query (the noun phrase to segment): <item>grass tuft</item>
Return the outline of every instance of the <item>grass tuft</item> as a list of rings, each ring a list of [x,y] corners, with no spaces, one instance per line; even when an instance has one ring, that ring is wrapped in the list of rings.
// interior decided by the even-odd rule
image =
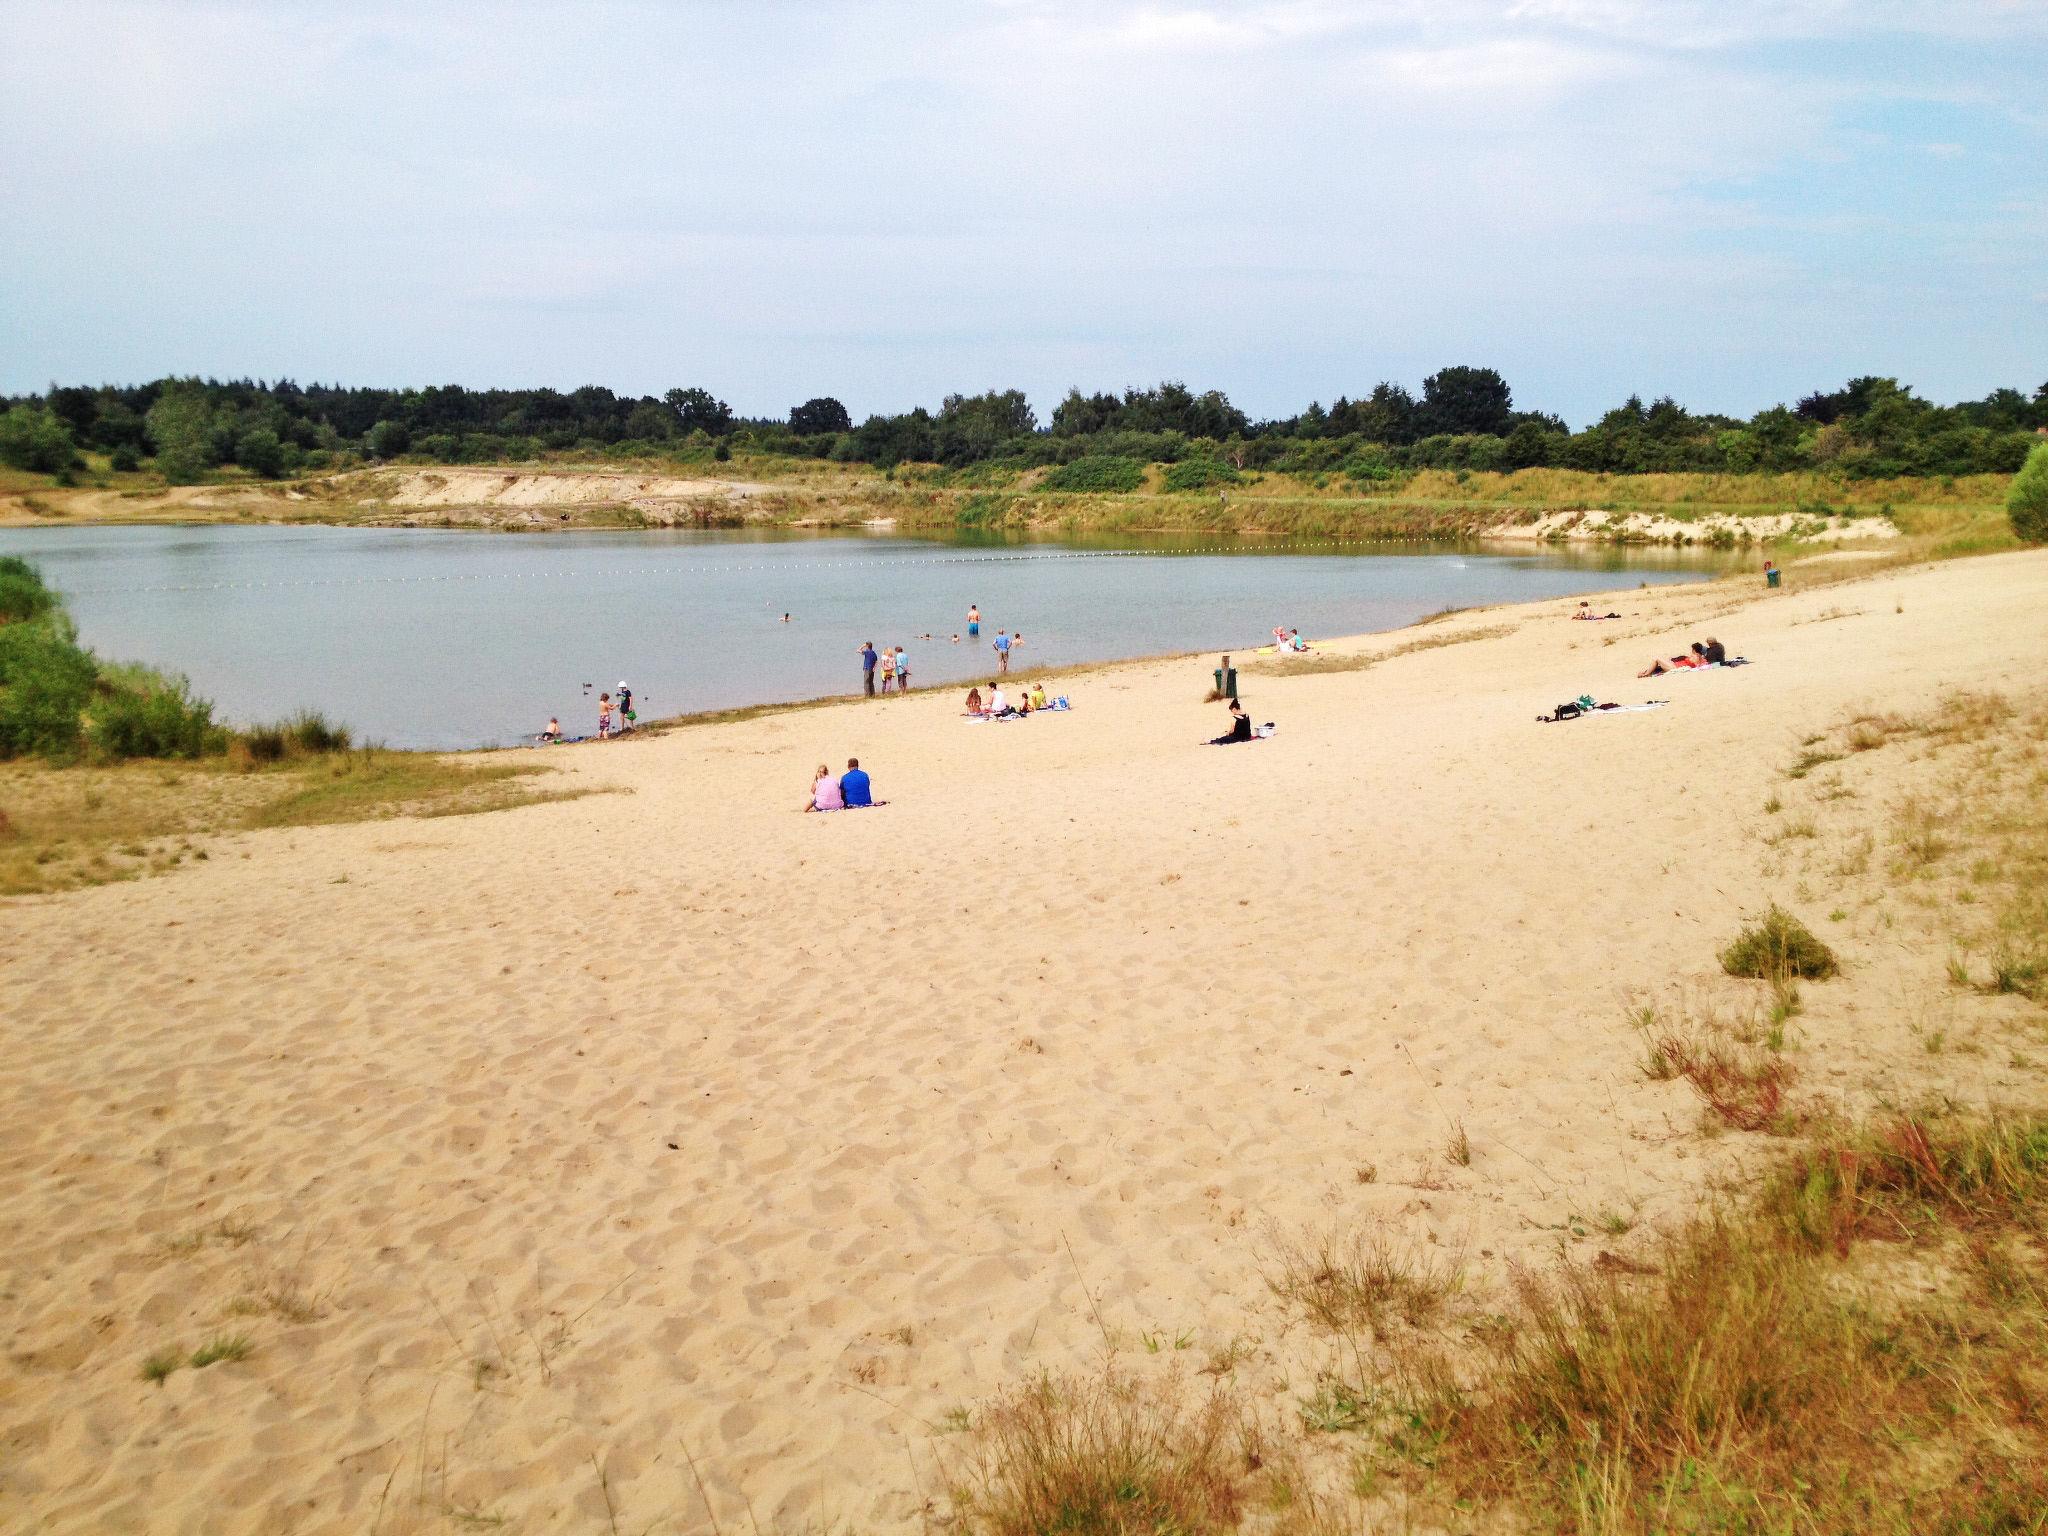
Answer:
[[[192,1354],[190,1363],[194,1369],[203,1369],[216,1363],[242,1361],[252,1352],[253,1345],[246,1335],[235,1334],[217,1336]]]
[[[1743,929],[1721,955],[1722,967],[1729,975],[1778,981],[1787,978],[1824,979],[1838,974],[1839,964],[1831,949],[1795,917],[1773,904],[1762,920]]]

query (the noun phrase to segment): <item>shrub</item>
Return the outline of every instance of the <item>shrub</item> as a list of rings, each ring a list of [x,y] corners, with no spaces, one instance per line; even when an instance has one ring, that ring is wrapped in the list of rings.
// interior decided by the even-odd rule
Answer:
[[[65,424],[48,409],[16,405],[0,415],[0,461],[19,469],[56,474],[70,467],[74,457],[73,443]]]
[[[81,718],[96,679],[93,661],[53,619],[36,622],[0,624],[0,758],[36,754],[55,759],[70,758],[78,750]]]
[[[84,733],[91,755],[104,762],[134,758],[194,758],[223,750],[227,733],[213,721],[211,702],[193,696],[185,678],[150,674],[141,686],[117,687],[90,707]]]
[[[1235,468],[1224,462],[1212,459],[1191,459],[1168,466],[1164,474],[1164,487],[1170,491],[1195,491],[1219,485],[1237,484],[1242,478]]]
[[[110,456],[110,467],[113,471],[121,473],[132,473],[139,469],[140,459],[134,447],[128,444],[122,444],[114,449]]]
[[[1133,459],[1107,455],[1087,455],[1051,470],[1043,482],[1043,489],[1066,492],[1134,492],[1143,483],[1144,465]]]
[[[1760,922],[1746,927],[1721,955],[1723,968],[1729,975],[1760,978],[1778,982],[1793,978],[1822,979],[1836,975],[1840,967],[1832,950],[1795,917],[1773,904]]]
[[[57,605],[57,597],[46,588],[36,568],[18,557],[0,557],[0,623],[15,623],[38,619],[51,612]]]
[[[2048,443],[2041,443],[2033,448],[2012,484],[2008,495],[2007,510],[2015,535],[2026,543],[2048,543]]]
[[[286,724],[285,730],[291,745],[302,754],[315,755],[349,750],[353,736],[348,728],[331,724],[319,712],[303,711]]]
[[[284,722],[254,726],[236,736],[235,743],[253,763],[272,763],[295,757],[323,755],[350,750],[353,734],[345,727],[332,724],[317,712],[304,711]]]

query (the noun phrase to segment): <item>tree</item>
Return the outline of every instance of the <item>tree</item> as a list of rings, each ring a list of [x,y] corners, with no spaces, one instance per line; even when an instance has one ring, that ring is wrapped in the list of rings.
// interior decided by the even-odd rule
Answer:
[[[214,461],[212,454],[213,411],[204,387],[193,380],[175,383],[164,389],[148,412],[146,422],[156,450],[158,468],[172,484],[196,483]]]
[[[277,434],[267,428],[258,428],[243,433],[236,443],[235,462],[253,474],[266,479],[276,479],[283,471],[283,446]]]
[[[2048,442],[2034,447],[2013,482],[2008,495],[2007,508],[2014,532],[2022,541],[2030,543],[2048,543]]]
[[[675,414],[679,431],[685,433],[702,430],[715,437],[725,436],[733,430],[734,420],[730,407],[702,388],[680,389],[670,389],[663,399]]]
[[[1416,439],[1416,403],[1407,389],[1398,384],[1383,381],[1374,388],[1367,399],[1358,403],[1352,411],[1355,430],[1371,441],[1389,445],[1404,445]]]
[[[0,416],[0,461],[19,469],[53,474],[69,469],[75,456],[72,438],[63,421],[49,409],[16,404]]]
[[[403,424],[387,419],[376,422],[365,435],[365,445],[372,456],[379,459],[392,459],[406,452],[411,442],[411,434]]]
[[[793,435],[807,436],[850,431],[852,427],[850,415],[841,402],[831,397],[815,397],[792,409],[789,414],[789,428]]]
[[[630,440],[666,441],[676,432],[676,416],[674,412],[649,402],[635,407],[624,422],[624,437]]]
[[[1419,408],[1419,430],[1425,435],[1504,435],[1512,426],[1512,399],[1509,387],[1500,374],[1489,368],[1458,366],[1441,370],[1425,380],[1423,398]]]

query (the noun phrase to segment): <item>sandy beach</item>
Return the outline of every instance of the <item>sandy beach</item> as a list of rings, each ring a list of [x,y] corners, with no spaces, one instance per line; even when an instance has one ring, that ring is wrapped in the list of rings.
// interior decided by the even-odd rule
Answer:
[[[948,1417],[1036,1370],[1086,1369],[1107,1347],[1198,1364],[1223,1351],[1253,1393],[1284,1404],[1313,1373],[1316,1342],[1288,1324],[1260,1277],[1277,1240],[1367,1227],[1465,1256],[1481,1289],[1521,1264],[1647,1239],[1755,1155],[1756,1138],[1706,1135],[1686,1084],[1645,1082],[1629,1010],[1644,1000],[1741,998],[1714,958],[1742,921],[1778,900],[1827,931],[1846,975],[1811,990],[1799,1026],[1802,1091],[1853,1109],[1938,1088],[1975,1103],[2039,1093],[2045,1074],[1997,1049],[1929,1055],[1925,1028],[1996,1031],[2030,1004],[1957,995],[1876,868],[1835,879],[1839,850],[1942,765],[1902,750],[1843,761],[1832,802],[1783,774],[1804,740],[1859,709],[1916,713],[1963,689],[2035,699],[2048,623],[2048,552],[2033,551],[1766,594],[1756,579],[1603,596],[1620,621],[1571,623],[1572,600],[1466,614],[1317,651],[1379,660],[1357,669],[1240,679],[1273,740],[1219,751],[1195,744],[1225,728],[1203,657],[1062,675],[1073,711],[1000,726],[962,721],[959,690],[769,715],[553,754],[566,783],[611,792],[494,814],[226,837],[173,876],[0,905],[0,1214],[7,1345],[0,1372],[0,1529],[201,1533],[450,1530],[501,1515],[517,1530],[707,1530],[706,1497],[721,1523],[905,1530],[943,1493]],[[814,766],[858,755],[888,808],[826,817],[796,814]],[[1752,666],[1639,681],[1640,667],[1711,633]],[[144,1381],[145,1358],[240,1332],[248,1358]],[[1535,718],[1578,694],[1663,709],[1555,724]],[[1775,842],[1763,802],[1781,792],[1816,834]],[[1470,1136],[1469,1167],[1444,1160],[1453,1122]],[[1601,1236],[1600,1212],[1629,1212],[1631,1237]]]

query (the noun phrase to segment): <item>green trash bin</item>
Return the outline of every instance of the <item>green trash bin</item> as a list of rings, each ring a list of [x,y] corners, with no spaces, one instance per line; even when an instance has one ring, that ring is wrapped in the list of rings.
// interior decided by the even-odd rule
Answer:
[[[1768,587],[1772,589],[1781,588],[1781,571],[1774,567],[1765,572]]]
[[[1237,673],[1235,668],[1228,665],[1215,669],[1213,673],[1216,691],[1225,697],[1237,697]]]

